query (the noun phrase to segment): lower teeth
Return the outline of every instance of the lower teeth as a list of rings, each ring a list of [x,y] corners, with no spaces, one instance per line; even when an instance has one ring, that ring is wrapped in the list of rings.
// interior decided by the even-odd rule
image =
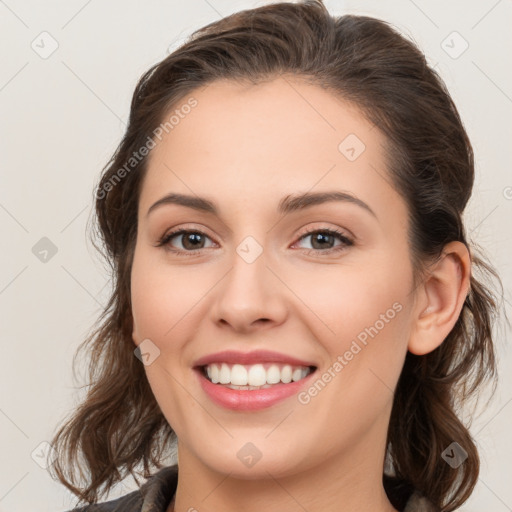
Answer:
[[[246,386],[240,385],[235,385],[229,384],[231,385],[222,385],[231,389],[240,390],[253,390],[266,389],[272,387],[272,385],[266,384],[262,386],[254,386],[244,385]]]

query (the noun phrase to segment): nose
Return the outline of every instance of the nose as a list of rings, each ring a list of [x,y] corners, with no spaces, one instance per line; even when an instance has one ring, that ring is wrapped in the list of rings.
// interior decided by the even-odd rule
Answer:
[[[229,328],[240,333],[250,333],[251,331],[271,328],[284,322],[288,313],[286,294],[286,288],[271,269],[267,265],[267,261],[264,250],[257,259],[251,262],[238,254],[234,254],[232,267],[221,281],[217,287],[214,303],[210,311],[213,321],[219,326],[225,329]]]

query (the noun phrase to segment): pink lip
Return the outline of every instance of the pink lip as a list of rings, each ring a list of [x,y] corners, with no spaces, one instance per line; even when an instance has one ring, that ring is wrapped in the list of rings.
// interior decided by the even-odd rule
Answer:
[[[272,351],[264,350],[257,350],[249,352],[242,352],[230,350],[226,350],[205,356],[196,361],[193,366],[197,367],[204,366],[209,364],[216,363],[245,364],[246,365],[258,363],[273,362],[285,364],[289,364],[293,366],[315,366],[313,363],[291,357],[287,355]]]
[[[317,372],[312,372],[303,379],[286,384],[282,383],[274,385],[269,388],[257,390],[235,390],[213,383],[206,378],[201,368],[196,368],[195,372],[198,376],[202,388],[212,401],[225,408],[238,411],[255,411],[269,407],[298,393],[301,388],[309,384],[312,377]]]

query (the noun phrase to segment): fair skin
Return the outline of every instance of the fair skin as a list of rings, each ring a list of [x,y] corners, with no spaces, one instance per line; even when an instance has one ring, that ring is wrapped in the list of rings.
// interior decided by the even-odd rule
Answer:
[[[166,419],[178,436],[179,480],[175,498],[167,511],[185,512],[192,507],[200,512],[321,511],[394,511],[382,485],[386,435],[396,385],[407,351],[420,355],[436,349],[457,321],[469,284],[470,260],[465,246],[453,241],[417,288],[413,286],[413,271],[407,237],[408,215],[405,202],[391,184],[385,166],[384,135],[354,107],[317,86],[283,77],[257,86],[243,86],[229,82],[216,82],[191,94],[199,104],[153,148],[140,195],[137,238],[131,280],[134,345],[148,338],[161,350],[158,358],[145,368],[149,384]],[[240,350],[269,349],[314,362],[320,377],[366,328],[373,325],[396,304],[401,307],[307,405],[295,396],[259,411],[232,411],[213,403],[202,389],[192,368],[196,358],[227,349]],[[281,215],[276,208],[284,196],[339,190],[362,200],[374,213],[351,201],[331,201]],[[219,215],[169,203],[146,213],[156,201],[171,192],[207,198],[216,205]],[[200,247],[193,256],[177,254],[156,245],[161,237],[176,227],[205,233],[198,246],[187,245],[187,236],[177,235],[167,247],[185,251]],[[337,147],[351,133],[365,144],[365,150],[352,162]],[[250,264],[236,252],[238,245],[251,235],[263,250],[260,256]],[[319,246],[313,234],[300,239],[306,231],[336,229],[354,242],[348,246],[334,236]],[[256,446],[262,456],[251,468],[241,462],[236,453],[249,442]],[[322,254],[332,246],[343,250]]]

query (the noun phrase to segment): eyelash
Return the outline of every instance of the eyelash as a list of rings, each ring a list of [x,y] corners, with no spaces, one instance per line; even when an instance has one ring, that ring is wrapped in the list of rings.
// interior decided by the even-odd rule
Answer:
[[[324,229],[316,229],[305,232],[299,237],[298,242],[311,235],[320,233],[332,235],[343,243],[339,246],[324,250],[316,249],[305,249],[308,255],[313,253],[327,255],[345,250],[347,247],[351,246],[355,243],[343,233],[335,229]],[[197,249],[186,251],[180,249],[172,248],[169,243],[171,239],[179,235],[193,233],[210,238],[207,234],[199,230],[191,229],[184,229],[180,228],[164,235],[155,246],[160,247],[164,246],[164,249],[178,255],[194,256],[195,255],[204,248]]]

